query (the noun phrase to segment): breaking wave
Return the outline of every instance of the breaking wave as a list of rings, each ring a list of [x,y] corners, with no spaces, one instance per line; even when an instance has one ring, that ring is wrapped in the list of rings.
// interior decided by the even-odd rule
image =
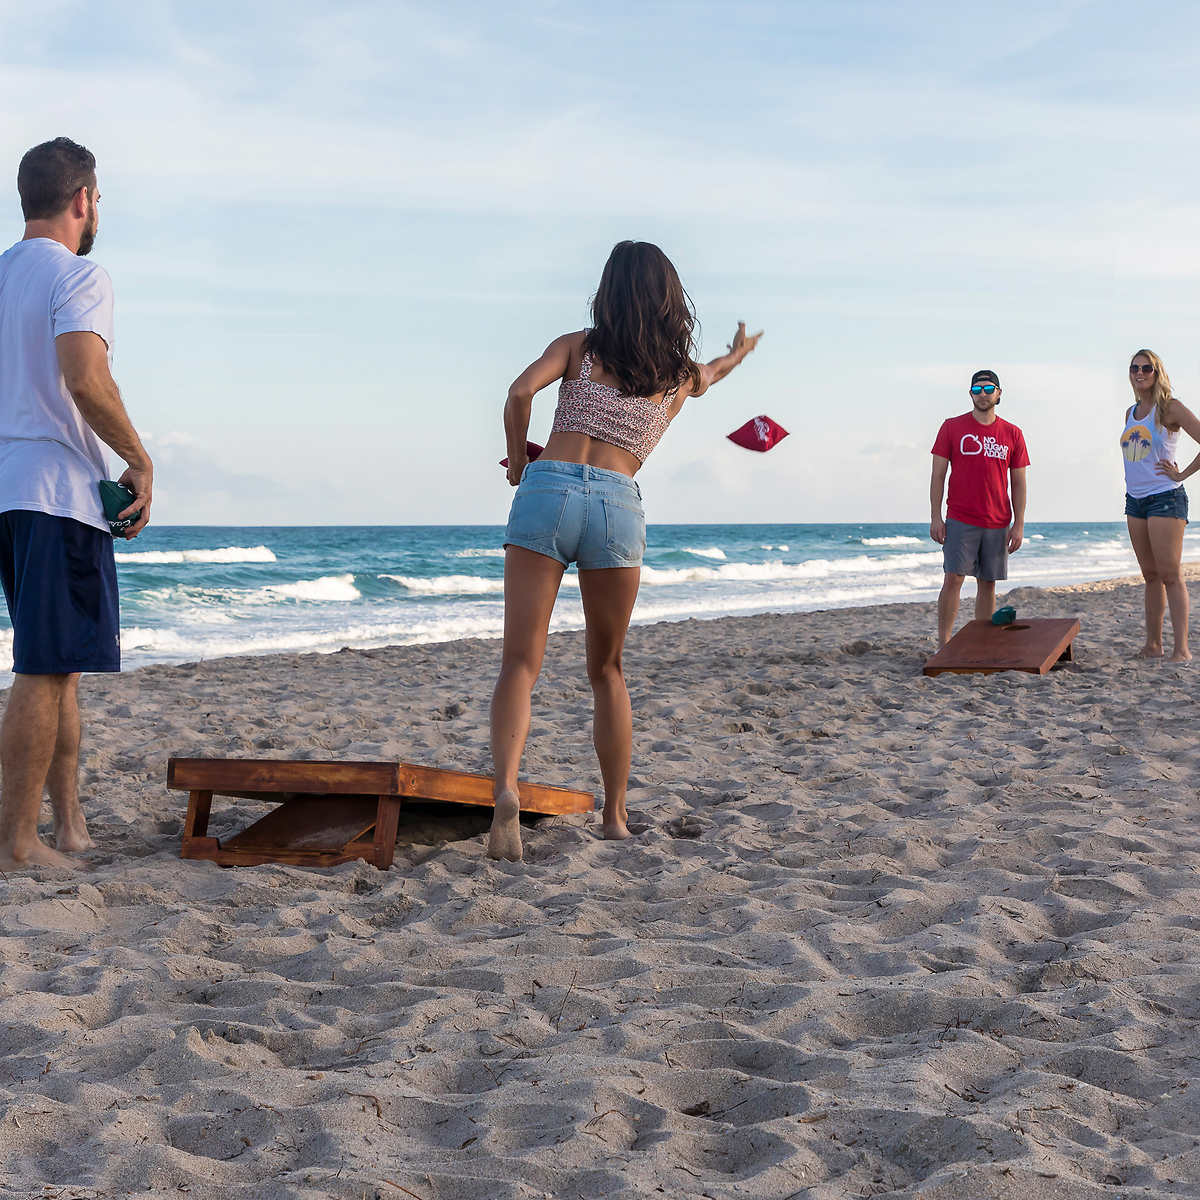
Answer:
[[[263,544],[255,547],[230,547],[215,549],[193,549],[173,551],[139,551],[135,552],[115,551],[115,560],[120,563],[161,565],[193,563],[216,564],[251,563],[275,563],[277,559],[273,551]]]

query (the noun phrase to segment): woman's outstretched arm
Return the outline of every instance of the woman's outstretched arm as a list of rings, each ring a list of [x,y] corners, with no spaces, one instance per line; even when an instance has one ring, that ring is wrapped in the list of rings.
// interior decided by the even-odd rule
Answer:
[[[510,386],[504,410],[504,425],[509,462],[508,479],[513,486],[517,485],[528,462],[526,446],[533,397],[541,390],[563,377],[568,369],[572,344],[583,336],[580,332],[563,335],[553,341],[538,359],[528,366]]]
[[[689,381],[683,384],[671,402],[671,416],[675,417],[686,398],[703,395],[711,385],[728,375],[744,358],[754,350],[763,335],[763,331],[747,336],[745,321],[740,321],[734,336],[725,353],[700,366],[700,381],[698,386]]]

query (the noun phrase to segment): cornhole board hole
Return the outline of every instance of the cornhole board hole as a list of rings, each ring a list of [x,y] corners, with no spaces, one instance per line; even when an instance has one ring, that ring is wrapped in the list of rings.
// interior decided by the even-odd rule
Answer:
[[[1031,619],[996,626],[987,620],[973,620],[966,625],[936,654],[926,661],[923,672],[926,676],[944,673],[995,673],[1011,670],[1045,674],[1057,663],[1073,661],[1072,643],[1081,626],[1077,618]]]
[[[256,865],[270,862],[326,868],[361,858],[384,870],[391,865],[404,800],[435,801],[493,808],[491,777],[393,762],[357,762],[172,758],[168,762],[167,787],[190,792],[180,857],[213,861],[225,866]],[[564,788],[520,782],[521,812],[550,815],[591,812],[594,808],[593,794]],[[271,803],[278,807],[228,839],[207,837],[213,795]]]

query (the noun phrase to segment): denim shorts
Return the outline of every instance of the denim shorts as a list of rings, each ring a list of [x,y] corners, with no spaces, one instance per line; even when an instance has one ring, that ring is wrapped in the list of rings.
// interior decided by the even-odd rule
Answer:
[[[566,566],[575,561],[580,570],[640,567],[645,549],[645,519],[639,485],[630,477],[619,472],[576,463],[540,459],[527,466],[513,500],[503,544],[517,546],[554,559]]]
[[[950,518],[946,520],[946,537],[943,547],[944,573],[965,576],[969,575],[984,581],[1001,581],[1007,579],[1008,543],[1009,531],[1007,527],[991,529],[975,526]]]
[[[1188,518],[1188,497],[1183,485],[1170,490],[1139,498],[1126,493],[1125,516],[1137,519],[1146,519],[1150,517],[1163,517],[1181,519],[1186,523]]]

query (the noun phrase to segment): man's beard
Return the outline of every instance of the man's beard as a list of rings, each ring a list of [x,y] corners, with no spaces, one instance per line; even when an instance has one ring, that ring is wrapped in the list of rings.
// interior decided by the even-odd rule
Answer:
[[[77,256],[85,256],[89,254],[94,245],[97,229],[97,217],[94,203],[89,196],[89,209],[87,221],[82,232],[77,252]]]

